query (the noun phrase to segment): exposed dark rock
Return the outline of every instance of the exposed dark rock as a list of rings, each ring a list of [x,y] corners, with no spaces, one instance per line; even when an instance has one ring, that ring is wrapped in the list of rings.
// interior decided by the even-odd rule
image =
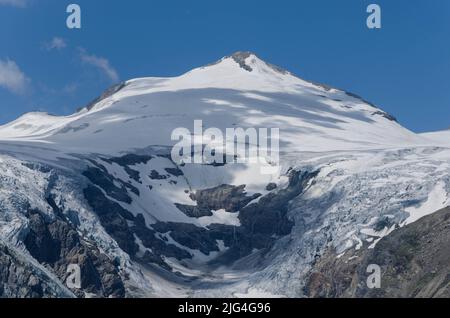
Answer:
[[[136,196],[140,196],[140,191],[130,183],[125,183],[124,186],[126,188],[136,195]],[[139,181],[137,179],[136,181],[140,183],[140,178]]]
[[[251,253],[255,248],[262,249],[270,247],[272,240],[271,238],[267,238],[262,235],[260,239],[256,239],[256,236],[247,232],[245,228],[241,227],[219,224],[212,224],[208,226],[210,236],[216,240],[221,240],[228,249],[227,251],[211,262],[211,264],[216,265],[231,264],[238,259]]]
[[[76,228],[80,225],[80,220],[77,212],[72,210],[70,210],[66,212],[66,216],[69,222]]]
[[[105,99],[111,96],[119,91],[125,87],[126,87],[127,84],[124,82],[113,86],[109,88],[104,92],[103,91],[102,95],[95,99],[91,102],[85,107],[87,110],[91,110],[96,104]],[[83,108],[79,109],[77,110],[80,111],[83,109]]]
[[[409,298],[413,297],[426,298],[434,297],[443,298],[450,298],[450,244],[450,207],[423,218],[412,224],[396,230],[379,242],[374,249],[362,249],[358,251],[349,251],[343,256],[339,258],[331,251],[319,259],[315,266],[305,289],[306,295],[312,297],[380,297]],[[368,289],[366,282],[368,276],[366,272],[369,264],[375,264],[381,267],[381,289]]]
[[[277,237],[289,234],[294,224],[287,217],[289,201],[302,193],[310,180],[316,176],[317,172],[312,173],[292,171],[290,175],[290,181],[288,187],[263,197],[257,202],[244,207],[252,197],[247,197],[243,191],[244,187],[222,186],[216,188],[199,191],[191,198],[199,199],[198,206],[178,206],[179,209],[189,215],[196,215],[195,213],[207,215],[207,211],[226,208],[233,211],[240,210],[241,227],[218,224],[211,224],[206,229],[197,227],[191,224],[169,223],[158,223],[153,226],[155,230],[161,233],[168,233],[177,242],[192,249],[197,249],[208,255],[210,252],[217,251],[217,241],[221,240],[229,249],[215,260],[213,264],[229,264],[249,254],[255,249],[270,249]],[[210,205],[204,210],[199,210],[203,205]]]
[[[231,245],[229,249],[215,261],[220,262],[232,262],[251,253],[255,249],[269,249],[278,237],[284,236],[290,233],[294,224],[288,218],[287,214],[290,201],[302,193],[310,181],[316,176],[318,172],[311,172],[291,171],[290,174],[288,187],[272,193],[260,198],[258,202],[246,206],[240,210],[239,218],[241,223],[241,227],[225,227],[216,225],[212,225],[208,227],[212,232],[213,237],[224,241],[226,246]]]
[[[251,52],[244,52],[240,51],[231,55],[231,58],[237,63],[238,63],[241,68],[249,72],[252,72],[253,70],[250,66],[246,64],[246,60],[251,56],[255,56],[257,55]],[[285,75],[290,73],[286,70],[278,66],[265,62],[264,62],[268,67],[279,73]]]
[[[269,249],[278,237],[289,234],[294,224],[287,217],[289,201],[302,193],[310,180],[315,177],[316,173],[291,171],[289,184],[287,188],[272,192],[261,198],[261,194],[246,195],[245,186],[222,185],[211,189],[199,190],[189,196],[197,202],[196,206],[176,204],[177,208],[190,217],[196,217],[211,216],[213,211],[222,209],[230,213],[241,212],[239,216],[241,223],[240,227],[225,225],[213,224],[205,228],[183,223],[168,223],[158,222],[150,227],[146,225],[142,214],[135,217],[116,203],[109,200],[100,189],[95,186],[88,186],[84,191],[86,199],[98,215],[105,229],[117,242],[121,248],[135,258],[139,248],[134,239],[135,234],[147,250],[137,258],[144,263],[153,263],[170,270],[163,257],[171,257],[181,260],[193,257],[189,252],[173,244],[168,243],[166,237],[160,234],[168,235],[177,243],[190,249],[198,250],[206,255],[219,251],[217,240],[223,241],[228,250],[217,259],[217,263],[231,263],[240,258],[246,256],[256,249]],[[108,174],[99,166],[94,173],[87,174],[92,182],[103,189],[107,193],[111,193],[117,196],[121,189],[116,187],[112,183],[113,177]],[[167,175],[161,175],[154,169],[149,177],[155,180],[169,179]],[[182,176],[182,170],[169,168],[165,171],[171,175]],[[276,190],[276,184],[269,184],[267,189]],[[257,203],[249,203],[257,198],[261,199]]]
[[[375,108],[379,108],[377,106],[370,102],[364,99],[360,96],[354,93],[346,91],[345,94],[348,96],[352,97],[361,101]]]
[[[124,251],[128,253],[133,258],[139,250],[139,246],[135,242],[134,234],[141,240],[143,245],[151,250],[152,252],[147,251],[144,256],[140,258],[141,261],[154,263],[163,267],[169,269],[168,265],[164,261],[161,256],[172,257],[179,259],[191,258],[192,256],[186,251],[177,247],[172,244],[168,244],[156,236],[156,232],[146,226],[145,221],[142,215],[135,217],[129,212],[116,203],[109,200],[104,196],[100,189],[94,186],[88,186],[84,191],[84,195],[96,214],[98,215],[102,225],[105,229]]]
[[[330,86],[325,84],[312,81],[309,82],[316,86],[317,86],[328,92],[332,90],[334,88]],[[324,98],[328,98],[328,97],[323,95],[319,95],[319,96]]]
[[[123,167],[131,179],[135,180],[137,182],[141,183],[140,174],[139,172],[135,170],[130,167],[138,164],[145,164],[154,158],[152,156],[144,155],[128,154],[121,157],[107,158],[103,158],[101,159],[109,163],[115,163]],[[139,196],[139,191],[135,188],[131,190]]]
[[[391,228],[394,224],[390,218],[386,217],[378,221],[375,225],[374,230],[378,232],[379,232],[385,229],[386,228]]]
[[[105,229],[116,241],[122,249],[132,256],[138,251],[138,245],[135,243],[132,231],[129,229],[127,221],[133,221],[134,219],[133,215],[118,204],[107,199],[101,190],[95,186],[90,185],[83,191],[86,199],[97,215],[98,215],[102,225]]]
[[[231,56],[236,63],[238,63],[241,68],[249,72],[252,72],[253,70],[250,66],[246,64],[246,59],[252,55],[252,53],[250,52],[236,52]]]
[[[176,204],[177,208],[190,217],[196,217],[211,216],[213,211],[222,209],[230,213],[241,212],[239,216],[241,223],[239,227],[224,225],[213,224],[205,228],[183,223],[166,223],[160,222],[147,226],[142,215],[135,217],[116,203],[109,200],[100,189],[95,186],[88,186],[84,191],[85,197],[94,210],[98,214],[102,224],[106,230],[117,242],[121,248],[135,258],[139,248],[134,239],[135,234],[147,250],[138,259],[145,263],[154,263],[164,268],[169,269],[163,257],[171,257],[181,260],[193,257],[189,252],[173,244],[169,244],[165,236],[160,234],[168,235],[177,243],[190,249],[198,250],[206,255],[219,251],[217,240],[223,241],[228,250],[218,258],[217,262],[231,263],[240,258],[249,254],[255,249],[269,249],[278,237],[289,234],[294,224],[287,217],[289,201],[302,193],[310,180],[315,177],[316,173],[300,172],[292,171],[290,175],[290,181],[287,188],[272,192],[264,197],[260,198],[261,194],[246,195],[245,186],[222,185],[211,189],[199,190],[189,196],[197,202],[196,206]],[[109,175],[100,167],[89,169],[87,175],[91,181],[106,192],[117,196],[122,191],[112,183],[113,177]],[[168,175],[161,175],[154,169],[149,177],[155,180],[167,179]],[[178,176],[182,175],[182,171],[178,169],[170,170],[166,169],[169,174]],[[136,162],[136,158],[124,160],[121,164]],[[267,189],[276,189],[276,185],[270,184]],[[258,202],[249,205],[249,203],[260,197]]]
[[[212,238],[208,230],[207,229],[198,227],[192,224],[184,223],[162,223],[160,222],[153,225],[153,228],[157,231],[161,233],[168,233],[178,243],[191,249],[198,250],[205,254],[205,255],[209,255],[211,251],[219,251],[219,249],[216,240]]]
[[[263,197],[257,202],[249,205],[242,209],[239,218],[243,227],[249,232],[253,234],[274,235],[285,235],[289,234],[292,228],[293,224],[287,217],[289,202],[303,192],[309,181],[317,175],[317,172],[309,173],[310,172],[291,171],[289,179],[289,184],[286,189],[282,189],[273,194],[273,192]]]
[[[41,270],[35,267],[21,256],[4,245],[0,241],[0,298],[46,298],[67,297],[71,297],[69,292],[53,282],[53,279]]]
[[[164,175],[160,175],[158,171],[154,170],[152,170],[150,176],[149,174],[150,179],[155,180],[164,180],[168,178],[168,177]]]
[[[52,171],[52,168],[46,165],[41,164],[37,163],[33,163],[23,162],[21,164],[26,167],[32,170],[38,171],[44,173],[48,173]]]
[[[175,204],[177,208],[185,214],[190,217],[197,218],[208,216],[212,216],[213,214],[209,208],[202,207],[198,206],[194,206],[179,204]]]
[[[267,192],[268,191],[272,191],[276,189],[277,188],[277,184],[273,183],[269,183],[266,187]]]
[[[209,189],[196,191],[196,193],[190,195],[191,199],[197,202],[197,206],[184,205],[180,204],[176,204],[177,208],[188,216],[198,218],[206,216],[213,216],[212,210],[219,210],[223,209],[228,212],[237,212],[253,200],[259,197],[261,194],[255,194],[251,196],[247,196],[244,185],[238,187],[229,185],[222,185],[217,187]]]
[[[226,165],[227,163],[232,162],[235,160],[236,160],[237,156],[236,155],[232,156],[231,155],[223,154],[221,160],[220,159],[218,163],[216,159],[214,159],[214,161],[209,163],[205,163],[205,165],[209,166],[218,167],[222,167]],[[211,151],[213,152],[210,154],[215,156],[215,151]],[[190,154],[193,156],[194,154],[195,153]]]
[[[145,164],[154,158],[152,156],[142,155],[130,154],[128,154],[121,157],[117,157],[103,160],[110,162],[114,162],[120,165],[121,166],[132,166],[138,164]]]
[[[81,272],[81,290],[72,290],[77,295],[83,298],[84,292],[93,293],[101,297],[125,297],[125,289],[122,281],[117,269],[112,261],[95,247],[82,240],[75,229],[70,226],[67,222],[58,218],[54,220],[46,220],[44,216],[38,211],[34,210],[30,210],[28,215],[29,219],[29,231],[24,241],[26,247],[30,254],[38,261],[56,273],[56,274],[63,283],[67,278],[67,270],[69,265],[74,264],[79,265]]]
[[[242,242],[244,245],[248,245],[244,243],[245,239],[245,234],[240,227],[221,224],[212,224],[207,227],[209,231],[209,235],[216,240],[223,240],[225,247],[231,247],[235,245],[240,245]]]
[[[113,198],[117,198],[119,192],[123,190],[116,187],[112,183],[112,176],[108,175],[102,168],[91,168],[85,174],[95,185],[88,185],[84,190],[84,195],[89,204],[98,216],[102,225],[111,237],[117,242],[120,247],[132,257],[136,257],[139,247],[135,241],[134,234],[141,240],[143,245],[151,251],[147,251],[138,259],[145,263],[149,262],[154,263],[169,270],[169,266],[164,261],[162,256],[184,259],[193,257],[188,252],[172,244],[169,244],[160,238],[156,236],[156,232],[146,226],[145,221],[142,215],[135,216],[115,202],[108,199],[99,187],[100,187]],[[120,164],[131,163],[135,163],[139,160],[146,160],[149,158],[128,156],[126,159],[121,159]],[[103,186],[107,187],[104,190]]]
[[[57,261],[60,257],[61,249],[60,242],[53,239],[48,227],[46,223],[43,218],[38,213],[34,213],[29,216],[29,232],[24,242],[28,250],[33,257],[39,262],[53,263]],[[70,243],[70,238],[68,238],[67,243]]]
[[[218,224],[211,224],[206,229],[198,227],[192,224],[176,223],[164,223],[160,222],[153,225],[154,230],[160,233],[167,233],[178,243],[192,249],[197,249],[207,255],[214,251],[218,251],[217,241],[221,240],[229,249],[212,263],[217,264],[229,264],[249,254],[255,249],[267,249],[272,246],[277,237],[289,234],[294,224],[287,217],[289,201],[302,193],[310,180],[316,176],[317,172],[312,173],[292,171],[290,175],[289,187],[260,198],[259,202],[247,205],[252,200],[260,196],[258,195],[247,197],[244,191],[245,186],[236,187],[228,185],[223,185],[216,188],[197,191],[196,195],[191,195],[192,199],[197,199],[198,206],[176,205],[179,209],[189,216],[196,217],[211,215],[211,210],[223,209],[234,212],[240,211],[241,227]]]
[[[167,264],[162,260],[161,256],[171,257],[175,258],[179,260],[191,258],[191,254],[184,250],[157,237],[157,233],[153,230],[147,227],[144,218],[141,214],[136,217],[135,225],[132,229],[142,242],[143,246],[152,250],[151,254],[147,255],[147,260],[151,257],[154,263],[158,264],[164,267],[167,267]]]
[[[140,257],[140,261],[146,264],[154,264],[158,265],[162,268],[168,271],[170,271],[172,270],[170,266],[165,262],[161,256],[161,255],[156,254],[148,250],[147,249],[142,257]]]
[[[397,122],[397,118],[390,114],[383,111],[376,111],[378,112],[374,112],[373,115],[379,115],[391,121]]]
[[[230,185],[222,185],[211,189],[199,190],[194,194],[189,195],[193,200],[197,202],[199,208],[203,209],[212,210],[219,210],[223,209],[228,212],[237,212],[240,210],[250,202],[257,198],[261,196],[261,194],[255,194],[248,197],[245,191],[245,185],[238,186],[238,187]]]
[[[60,217],[65,218],[62,211],[57,205],[55,201],[53,196],[51,195],[49,195],[46,199],[47,202],[53,210],[56,216]]]
[[[356,94],[349,92],[345,92],[345,94],[349,96],[359,100],[377,109],[379,109],[379,107],[372,103],[364,99],[360,96]],[[397,120],[393,115],[389,114],[388,113],[381,110],[379,110],[375,112],[374,111],[373,115],[378,115],[382,116],[391,121],[397,122]]]
[[[165,168],[165,171],[172,175],[176,177],[182,176],[185,174],[178,168]]]
[[[124,168],[127,173],[130,177],[132,179],[139,183],[141,183],[140,174],[139,172],[127,166]],[[137,195],[139,195],[138,193]]]
[[[88,167],[87,170],[83,172],[83,175],[89,179],[92,183],[98,186],[104,190],[107,195],[119,201],[124,202],[130,204],[132,201],[131,197],[128,194],[125,185],[122,185],[122,188],[117,187],[114,183],[114,178],[101,169],[96,167]]]
[[[212,163],[205,164],[207,165],[215,167],[222,167],[226,165],[226,161],[225,161],[222,163],[218,163],[215,161]]]

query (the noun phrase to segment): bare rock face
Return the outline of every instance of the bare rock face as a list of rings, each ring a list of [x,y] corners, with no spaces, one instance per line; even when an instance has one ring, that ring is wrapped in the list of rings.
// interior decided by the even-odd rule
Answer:
[[[190,195],[191,199],[197,202],[196,206],[177,204],[176,205],[178,209],[188,216],[198,218],[206,216],[211,216],[213,215],[212,211],[222,209],[228,212],[233,213],[239,212],[244,207],[252,201],[262,195],[260,194],[247,195],[245,191],[245,185],[238,186],[226,185],[225,184],[214,188],[196,191]]]
[[[70,264],[74,264],[79,265],[81,272],[81,289],[72,291],[79,297],[83,297],[85,293],[95,294],[100,297],[125,297],[125,288],[114,262],[96,248],[81,239],[75,229],[68,223],[61,219],[51,220],[46,220],[44,216],[37,211],[29,211],[30,230],[24,242],[30,254],[40,263],[55,273],[62,282],[66,280],[68,275],[67,270]]]
[[[98,97],[91,102],[85,107],[87,110],[91,110],[96,104],[105,99],[113,95],[125,87],[126,87],[127,84],[123,82],[112,86],[109,88]],[[77,110],[79,111],[83,110],[81,109]]]
[[[246,51],[240,51],[236,52],[230,56],[240,67],[246,71],[251,72],[253,71],[253,68],[249,65],[247,63],[247,59],[252,56],[256,57],[256,54],[252,52]],[[286,70],[282,68],[272,64],[265,62],[264,62],[268,67],[281,74],[288,74],[290,73]]]
[[[197,202],[198,206],[210,210],[218,210],[223,209],[228,212],[237,212],[247,205],[248,203],[261,196],[260,194],[254,194],[249,197],[245,191],[245,185],[238,186],[226,185],[222,185],[211,189],[200,190],[195,193],[191,195],[191,198]]]
[[[41,270],[35,267],[26,260],[21,257],[18,253],[12,250],[0,242],[0,298],[45,298],[68,297],[72,297],[69,291],[54,283],[50,277]]]
[[[305,290],[305,294],[310,297],[383,297],[408,298],[412,297],[425,298],[431,298],[450,297],[450,208],[446,208],[405,227],[398,229],[380,241],[374,249],[366,249],[358,251],[350,251],[338,259],[331,251],[319,259],[315,265]],[[366,271],[370,264],[375,264],[381,266],[381,289],[368,289],[366,282],[368,275]]]

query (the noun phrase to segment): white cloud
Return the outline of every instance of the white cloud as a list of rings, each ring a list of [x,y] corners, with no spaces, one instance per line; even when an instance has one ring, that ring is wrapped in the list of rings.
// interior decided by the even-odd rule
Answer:
[[[8,60],[0,60],[0,87],[5,88],[14,93],[19,94],[23,94],[26,90],[27,85],[29,80],[25,75],[20,69],[14,61]]]
[[[6,5],[23,8],[24,6],[25,8],[27,4],[27,0],[0,0],[0,5]]]
[[[54,37],[50,42],[44,44],[44,48],[48,50],[55,50],[53,49],[59,50],[63,49],[67,47],[67,45],[66,41],[62,38],[58,37]]]
[[[69,94],[73,94],[78,90],[79,86],[77,83],[71,83],[66,85],[65,85],[62,90],[64,93]]]
[[[106,58],[100,57],[93,55],[88,54],[84,49],[80,49],[81,56],[81,60],[85,63],[93,66],[97,68],[112,81],[114,82],[118,82],[119,80],[119,76],[116,70],[112,67],[110,63]]]

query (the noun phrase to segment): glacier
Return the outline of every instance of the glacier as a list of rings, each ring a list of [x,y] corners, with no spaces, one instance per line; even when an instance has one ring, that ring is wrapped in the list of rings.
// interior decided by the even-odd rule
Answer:
[[[44,113],[29,113],[0,128],[0,242],[10,252],[29,262],[28,266],[38,272],[37,280],[52,281],[54,291],[40,296],[105,297],[307,297],[305,290],[308,279],[320,259],[330,254],[336,259],[349,258],[350,251],[373,250],[381,240],[396,231],[450,205],[450,145],[447,132],[416,134],[401,126],[394,117],[356,95],[342,90],[303,80],[289,72],[265,62],[251,52],[239,52],[175,78],[142,78],[130,80],[110,89],[88,106],[69,116],[55,116]],[[281,170],[275,174],[263,175],[258,167],[249,163],[216,165],[200,164],[177,165],[170,157],[172,131],[179,127],[191,128],[195,120],[202,120],[205,126],[219,128],[244,127],[280,128]],[[75,260],[82,261],[87,278],[81,290],[69,290],[64,286],[67,275],[62,268]],[[40,244],[49,240],[58,247],[57,256]],[[75,243],[62,239],[70,234]]]

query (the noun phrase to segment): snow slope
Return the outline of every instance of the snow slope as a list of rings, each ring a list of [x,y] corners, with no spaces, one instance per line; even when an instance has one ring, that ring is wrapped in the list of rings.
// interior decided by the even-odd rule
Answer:
[[[421,134],[421,136],[429,140],[432,144],[450,147],[450,130],[444,130],[446,131],[441,131],[426,133]]]
[[[195,69],[181,76],[173,78],[146,78],[130,80],[121,89],[101,100],[90,108],[68,117],[58,117],[36,113],[28,114],[7,125],[0,127],[0,140],[30,141],[50,143],[59,149],[80,153],[112,153],[146,147],[150,145],[173,145],[171,134],[176,127],[183,127],[193,130],[194,120],[203,120],[204,127],[216,127],[222,129],[238,127],[247,128],[281,128],[281,151],[320,151],[362,149],[368,149],[426,143],[422,138],[403,128],[387,114],[355,96],[342,91],[304,81],[285,71],[266,63],[251,53],[237,53],[211,65]]]
[[[34,262],[23,241],[29,232],[29,219],[24,210],[37,208],[50,219],[58,218],[57,212],[71,219],[76,211],[78,233],[112,259],[116,259],[131,296],[241,296],[245,295],[302,296],[305,282],[317,259],[331,250],[337,258],[350,249],[373,248],[380,239],[401,227],[450,204],[450,145],[447,132],[418,135],[404,128],[390,115],[351,93],[305,81],[284,70],[263,61],[252,53],[238,52],[213,64],[195,69],[176,78],[145,78],[130,80],[108,91],[92,104],[71,116],[59,117],[41,113],[30,113],[0,128],[0,238]],[[171,140],[172,131],[180,126],[193,131],[194,120],[203,120],[204,128],[280,128],[281,171],[272,175],[262,175],[259,166],[250,164],[205,165],[191,164],[177,166],[167,155],[175,141]],[[134,230],[130,240],[138,246],[135,255],[128,254],[115,233],[101,217],[111,210],[120,210],[126,217],[122,231]],[[205,191],[209,203],[228,204],[247,196],[257,195],[234,211],[219,208],[209,209],[210,213],[196,217],[183,212],[179,205],[199,208],[201,204],[196,195]],[[228,234],[230,229],[248,235],[242,249],[251,244],[249,252],[232,263],[210,264],[234,248]],[[283,210],[292,226],[291,230],[254,237],[248,233],[246,214],[250,214],[263,233],[279,220],[272,218],[271,211],[282,219]],[[305,183],[291,184],[292,171],[307,173],[312,179]],[[101,190],[94,202],[87,200],[86,188]],[[152,266],[135,260],[153,252],[160,253],[151,259]],[[244,193],[234,192],[223,186],[244,188]],[[274,240],[264,248],[257,244],[265,239]],[[231,199],[223,200],[228,190],[235,194]],[[106,207],[95,205],[104,196]],[[155,233],[135,228],[142,224]],[[301,188],[293,198],[288,194]],[[91,169],[91,174],[86,178],[86,169]],[[183,259],[183,252],[193,257]]]

